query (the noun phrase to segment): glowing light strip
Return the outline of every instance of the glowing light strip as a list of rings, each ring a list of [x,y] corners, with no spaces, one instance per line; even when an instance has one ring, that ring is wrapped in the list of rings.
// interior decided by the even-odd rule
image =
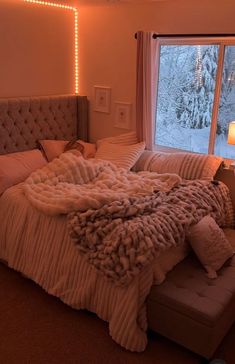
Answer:
[[[74,14],[74,29],[75,45],[74,43],[75,49],[75,84],[75,93],[78,94],[78,82],[79,78],[78,63],[78,12],[76,8],[75,7]]]
[[[196,72],[195,70],[196,78],[196,83],[197,87],[202,87],[203,84],[202,79],[202,57],[201,46],[199,45],[197,46],[197,50],[196,67]]]
[[[72,6],[61,4],[50,2],[38,0],[22,0],[25,2],[46,6],[55,7],[68,10],[72,10],[74,13],[74,47],[75,67],[75,94],[78,94],[78,82],[79,78],[78,63],[78,13],[77,8]]]
[[[26,2],[42,5],[49,6],[50,6],[66,9],[75,11],[78,10],[74,7],[62,4],[61,4],[50,2],[38,0],[22,0]]]

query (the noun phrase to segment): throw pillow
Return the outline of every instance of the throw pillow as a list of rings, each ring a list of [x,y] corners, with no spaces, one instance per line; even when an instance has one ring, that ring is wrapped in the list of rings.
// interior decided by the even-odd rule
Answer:
[[[217,276],[216,272],[221,268],[228,258],[229,258],[235,253],[233,248],[227,239],[223,231],[217,224],[215,220],[210,216],[204,216],[196,225],[192,226],[190,230],[188,235],[188,239],[193,250],[202,264],[206,270],[209,278],[216,278]]]
[[[173,153],[145,151],[137,163],[135,167],[135,171],[143,170],[147,170],[159,173],[174,173],[178,174],[181,178],[189,180],[200,179],[210,180],[214,178],[215,175],[223,160],[221,157],[213,155],[208,155],[186,152],[177,152]]]
[[[74,140],[70,141],[66,140],[40,140],[38,141],[39,145],[44,153],[46,157],[49,162],[53,160],[53,159],[57,157],[65,151],[67,151],[73,149],[79,150],[82,154],[84,158],[92,158],[95,156],[96,150],[96,145],[92,143],[88,143],[83,141],[83,140],[78,139],[80,140]]]
[[[145,143],[143,142],[131,145],[123,145],[121,146],[117,144],[114,144],[106,142],[101,144],[101,145],[98,149],[95,156],[96,159],[100,159],[107,160],[115,164],[119,167],[123,168],[129,171],[136,162],[144,150],[145,148]]]
[[[19,183],[24,181],[31,173],[37,169],[41,168],[48,163],[47,162],[43,155],[41,151],[34,149],[36,150],[32,150],[21,152],[12,153],[0,156],[0,195],[8,188]]]
[[[104,138],[97,141],[96,143],[98,148],[100,147],[102,143],[106,142],[114,144],[126,145],[130,145],[137,144],[138,142],[137,136],[135,131],[131,131],[131,132],[121,134],[116,136]]]

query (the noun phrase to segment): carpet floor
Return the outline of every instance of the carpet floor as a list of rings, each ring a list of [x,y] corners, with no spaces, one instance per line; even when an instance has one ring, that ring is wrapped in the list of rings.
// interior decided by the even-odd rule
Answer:
[[[108,332],[108,324],[101,320],[95,315],[83,310],[77,311],[65,305],[58,299],[47,294],[31,280],[24,278],[18,273],[0,263],[0,364],[110,364],[123,364],[127,363],[136,364],[201,364],[201,358],[197,355],[178,345],[154,333],[149,333],[149,340],[147,348],[144,353],[131,353],[122,348],[111,339]],[[235,364],[235,327],[234,325],[216,352],[215,357],[222,359],[228,364]]]

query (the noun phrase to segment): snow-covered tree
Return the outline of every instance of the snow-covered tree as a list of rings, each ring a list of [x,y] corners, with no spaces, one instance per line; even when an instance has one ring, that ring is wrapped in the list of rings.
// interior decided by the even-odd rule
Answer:
[[[224,63],[223,67],[222,86],[220,99],[219,112],[217,126],[217,135],[223,134],[227,135],[228,126],[228,122],[234,119],[235,115],[235,46],[227,46],[225,49]]]
[[[180,125],[187,128],[200,129],[210,126],[212,113],[217,66],[218,54],[218,46],[210,45],[212,46],[200,46],[201,52],[200,60],[198,61],[198,52],[197,46],[193,48],[195,51],[191,60],[191,67],[190,72],[187,77],[189,82],[186,84],[177,100],[180,106],[177,111],[177,118]]]
[[[187,77],[185,75],[189,74],[191,63],[190,58],[191,60],[192,47],[188,46],[161,46],[160,63],[160,68],[158,85],[157,114],[158,123],[160,122],[165,125],[172,124],[172,120],[176,120],[176,113],[179,106],[178,99],[181,93],[181,91],[187,81]]]

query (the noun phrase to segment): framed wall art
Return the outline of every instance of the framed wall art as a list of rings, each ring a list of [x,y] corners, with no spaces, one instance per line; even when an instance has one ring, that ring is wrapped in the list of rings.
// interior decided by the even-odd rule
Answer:
[[[131,119],[131,105],[130,103],[116,102],[115,105],[115,121],[114,126],[118,128],[129,129],[130,129]]]
[[[110,113],[110,109],[111,93],[111,89],[110,87],[94,86],[94,111],[106,113]]]

